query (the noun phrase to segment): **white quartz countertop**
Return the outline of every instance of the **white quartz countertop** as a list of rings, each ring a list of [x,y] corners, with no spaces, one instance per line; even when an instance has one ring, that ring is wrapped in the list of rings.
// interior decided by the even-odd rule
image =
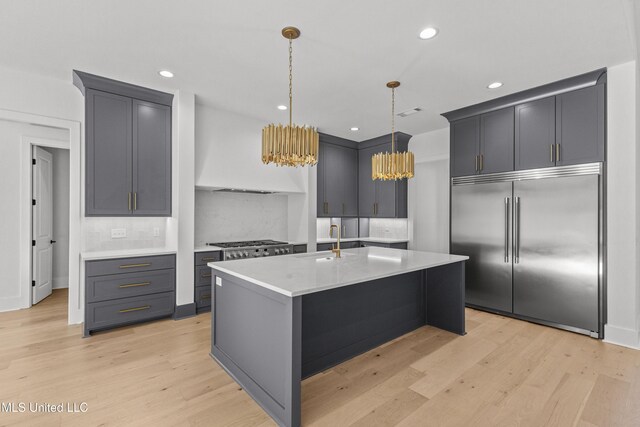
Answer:
[[[203,246],[199,246],[194,249],[194,252],[198,253],[199,252],[219,251],[223,249],[222,248],[217,246],[211,246],[205,245]]]
[[[128,249],[120,250],[98,251],[93,251],[81,252],[81,257],[84,261],[105,259],[124,258],[130,257],[149,256],[160,255],[175,254],[176,250],[170,250],[164,247],[162,248]]]
[[[263,258],[237,260],[211,263],[207,265],[213,269],[232,275],[289,297],[293,297],[350,285],[466,260],[469,257],[448,254],[375,247],[342,250],[342,257],[338,259],[329,251]]]

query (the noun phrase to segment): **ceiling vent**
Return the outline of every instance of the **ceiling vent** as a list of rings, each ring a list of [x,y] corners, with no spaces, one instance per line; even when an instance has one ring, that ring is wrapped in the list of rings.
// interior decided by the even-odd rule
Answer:
[[[406,117],[417,113],[423,110],[423,109],[419,107],[416,107],[399,113],[398,112],[397,116],[402,117]]]

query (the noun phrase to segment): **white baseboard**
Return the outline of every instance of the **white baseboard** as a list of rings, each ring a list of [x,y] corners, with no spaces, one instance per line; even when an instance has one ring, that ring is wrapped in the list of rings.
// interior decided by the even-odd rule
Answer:
[[[64,289],[69,287],[69,277],[68,276],[64,277],[52,278],[52,288],[55,289]]]
[[[640,335],[638,330],[630,329],[607,324],[605,328],[604,340],[605,342],[630,348],[640,350]]]

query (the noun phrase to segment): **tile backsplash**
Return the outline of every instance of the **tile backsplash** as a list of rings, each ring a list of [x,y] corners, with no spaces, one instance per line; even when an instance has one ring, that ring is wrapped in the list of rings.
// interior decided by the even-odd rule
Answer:
[[[197,189],[195,199],[195,245],[200,246],[206,243],[243,240],[271,239],[288,241],[288,196],[281,194],[252,194],[217,192]]]
[[[82,223],[84,239],[82,251],[86,252],[116,250],[156,248],[166,246],[166,240],[167,218],[155,218],[151,217],[139,218],[111,218],[103,217],[97,218],[85,217]],[[112,238],[112,230],[125,230],[126,237],[120,238]]]
[[[408,219],[376,218],[370,218],[369,223],[369,237],[374,238],[404,239],[408,238]]]
[[[391,239],[408,239],[408,219],[359,218],[359,223],[357,218],[317,218],[317,234],[318,238],[328,238],[329,228],[331,224],[345,225],[346,231],[344,237],[348,238],[359,237],[386,238]],[[358,234],[358,226],[360,229]]]

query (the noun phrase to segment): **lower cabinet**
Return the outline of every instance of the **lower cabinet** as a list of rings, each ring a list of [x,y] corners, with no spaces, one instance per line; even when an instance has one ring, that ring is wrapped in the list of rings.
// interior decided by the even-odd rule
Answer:
[[[341,249],[350,249],[360,247],[368,247],[372,246],[381,247],[403,249],[407,249],[407,242],[393,243],[370,242],[356,241],[347,241],[345,242],[341,242]],[[335,243],[323,243],[317,245],[317,251],[326,251],[330,250],[334,247]]]
[[[219,251],[210,251],[208,252],[196,252],[194,258],[194,293],[197,313],[205,312],[211,310],[212,302],[212,292],[211,285],[212,271],[206,264],[210,262],[220,261],[222,258],[222,253]]]
[[[175,255],[154,256],[87,261],[85,265],[85,310],[84,337],[89,336],[92,332],[146,321],[173,315],[175,308]]]
[[[294,245],[293,248],[293,253],[295,254],[302,253],[306,253],[307,251],[307,245],[305,244],[302,244],[298,245]]]
[[[383,247],[390,248],[403,249],[407,249],[407,242],[393,243],[370,242],[369,242],[360,242],[360,247]]]

